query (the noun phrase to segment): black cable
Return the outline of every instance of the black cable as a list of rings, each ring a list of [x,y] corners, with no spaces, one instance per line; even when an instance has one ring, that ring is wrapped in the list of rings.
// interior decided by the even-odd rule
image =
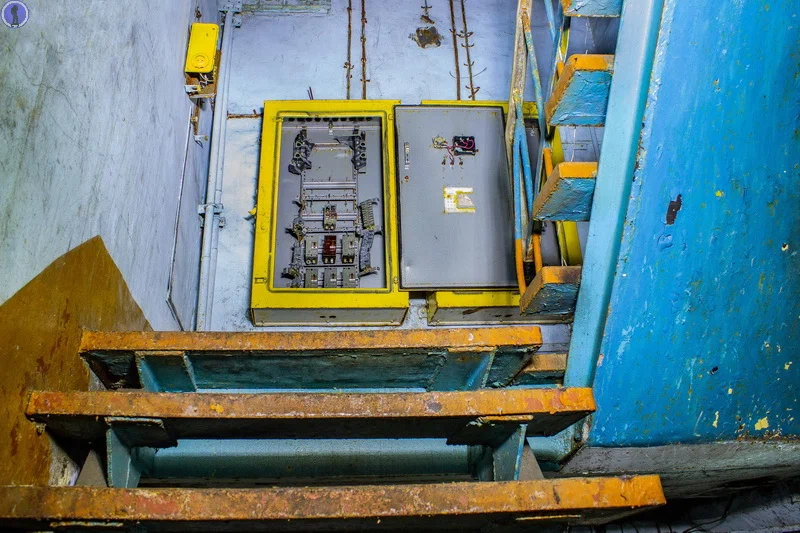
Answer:
[[[709,526],[714,527],[724,522],[727,518],[732,506],[734,500],[735,494],[730,496],[722,515],[717,519],[702,523],[696,523],[692,521],[694,526],[686,530],[682,533],[691,533],[703,531],[703,532],[708,531],[704,527]]]

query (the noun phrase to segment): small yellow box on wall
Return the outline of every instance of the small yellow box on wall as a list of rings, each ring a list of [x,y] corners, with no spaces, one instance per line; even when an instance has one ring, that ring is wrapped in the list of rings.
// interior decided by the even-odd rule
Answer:
[[[193,23],[191,28],[185,67],[185,73],[208,73],[214,70],[217,45],[219,33],[219,25],[210,23]]]

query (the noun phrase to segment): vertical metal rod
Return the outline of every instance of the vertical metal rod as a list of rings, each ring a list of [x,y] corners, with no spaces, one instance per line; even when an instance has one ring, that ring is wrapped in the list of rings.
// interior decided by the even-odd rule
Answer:
[[[209,281],[213,270],[212,257],[213,233],[219,229],[219,216],[216,212],[218,181],[223,156],[224,140],[224,129],[227,118],[227,107],[225,99],[231,55],[234,11],[226,11],[224,16],[222,44],[222,68],[220,68],[212,127],[208,178],[206,188],[205,203],[203,207],[203,230],[201,250],[200,273],[198,288],[197,315],[195,329],[199,331],[205,329],[208,317],[209,297]]]
[[[461,82],[460,65],[458,49],[457,31],[456,27],[454,7],[454,0],[449,0],[451,24],[451,31],[453,44],[455,67],[456,89],[456,99],[461,101]]]
[[[347,45],[347,59],[345,65],[344,64],[346,75],[346,99],[351,99],[351,82],[352,74],[351,76],[352,66],[351,58],[352,38],[352,0],[348,0],[347,14],[348,18]]]
[[[366,46],[366,27],[367,21],[365,4],[367,0],[361,0],[361,49],[362,58],[361,56],[362,78],[361,77],[362,85],[362,99],[367,99],[367,71],[366,67],[367,63]]]
[[[513,165],[513,192],[515,223],[515,267],[519,293],[524,295],[526,288],[523,260],[525,249],[523,242],[523,228],[522,215],[524,208],[521,195],[522,183],[522,173],[520,157],[520,137],[519,130],[515,123],[512,155]],[[518,119],[522,119],[521,115]]]
[[[531,168],[523,114],[521,101],[515,102],[516,114],[515,134],[519,147],[514,156],[522,160],[523,180],[526,196],[526,203],[528,218],[532,215],[534,196],[534,185],[531,173]]]
[[[172,315],[179,327],[181,331],[186,330],[178,315],[177,310],[172,299],[172,292],[175,270],[175,264],[178,241],[179,224],[186,170],[188,164],[190,140],[192,138],[193,126],[191,121],[193,114],[193,110],[196,104],[192,103],[190,106],[189,120],[187,120],[188,127],[184,152],[184,158],[178,192],[175,221],[173,228],[174,236],[172,250],[171,254],[170,269],[167,286],[166,297],[166,301]]]
[[[542,160],[542,152],[546,145],[547,127],[544,112],[544,96],[540,79],[538,66],[532,34],[530,18],[527,12],[523,12],[522,16],[525,39],[528,52],[528,57],[532,76],[534,84],[535,100],[536,101],[540,139],[539,146],[537,152],[536,170],[532,184],[534,197],[538,192],[540,187]]]
[[[556,43],[556,35],[557,35],[555,23],[555,17],[553,8],[552,4],[552,0],[543,0],[545,5],[547,20],[548,18],[548,24],[553,42]]]
[[[515,21],[515,33],[508,110],[505,127],[505,145],[508,165],[511,170],[513,163],[512,159],[516,116],[515,105],[516,100],[522,101],[527,77],[527,62],[526,47],[523,32],[522,13],[531,8],[531,0],[518,0]],[[513,187],[513,177],[509,182]]]
[[[480,87],[475,88],[474,81],[470,48],[473,46],[469,41],[471,34],[468,30],[467,21],[465,10],[465,0],[460,0],[461,5],[464,43],[463,45],[466,50],[466,65],[468,68],[469,83],[470,97],[472,101],[476,100],[476,95]]]

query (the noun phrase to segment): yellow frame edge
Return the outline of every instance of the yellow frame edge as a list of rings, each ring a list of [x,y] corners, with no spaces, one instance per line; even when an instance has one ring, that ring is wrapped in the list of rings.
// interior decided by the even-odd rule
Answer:
[[[255,309],[368,309],[373,308],[402,309],[409,307],[409,294],[399,290],[399,250],[398,246],[396,194],[394,108],[402,102],[395,100],[284,100],[280,101],[265,101],[264,105],[257,199],[251,292],[251,312]],[[272,251],[276,237],[277,225],[270,215],[277,212],[277,183],[280,165],[280,129],[284,117],[305,117],[322,114],[329,116],[380,117],[384,157],[384,234],[386,245],[387,289],[331,289],[275,288],[273,284],[275,272]]]

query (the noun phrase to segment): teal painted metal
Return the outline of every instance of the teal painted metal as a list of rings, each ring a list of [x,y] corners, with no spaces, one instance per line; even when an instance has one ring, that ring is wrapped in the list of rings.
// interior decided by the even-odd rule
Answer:
[[[558,187],[542,206],[532,214],[535,219],[562,221],[586,221],[590,220],[592,200],[594,194],[596,179],[580,178],[561,178]]]
[[[524,121],[521,101],[515,102],[516,114],[513,157],[521,162],[522,168],[522,182],[524,185],[526,196],[526,212],[529,217],[533,207],[535,192],[533,191],[538,191],[538,184],[532,175],[526,131],[524,125]],[[542,142],[539,142],[539,151],[541,151]],[[543,123],[543,119],[540,119],[540,123]],[[540,168],[536,169],[540,172]]]
[[[527,424],[521,424],[518,429],[492,451],[493,471],[493,481],[514,481],[519,480],[520,471],[522,460],[523,447],[525,443],[525,436],[527,428]]]
[[[800,224],[800,76],[799,3],[795,0],[736,2],[666,0],[649,97],[619,257],[611,266],[616,270],[594,387],[598,408],[592,423],[589,444],[599,446],[639,446],[800,435],[797,386],[800,381],[800,275],[798,228]],[[609,126],[603,148],[598,185],[614,176],[607,172],[608,156],[617,158],[607,142],[616,134]],[[568,369],[573,385],[577,375]]]
[[[565,14],[569,16],[608,17],[619,17],[622,10],[623,0],[571,0]],[[640,0],[630,0],[637,3]]]
[[[565,386],[592,386],[606,320],[630,190],[661,16],[663,0],[639,0],[624,3],[615,58],[614,77],[610,90],[603,144],[598,170],[598,177],[592,204],[592,212],[582,270],[582,289],[578,296],[568,361],[564,380]]]
[[[541,291],[533,302],[526,309],[525,314],[535,314],[551,316],[561,316],[568,317],[574,313],[579,292],[580,284],[578,283],[566,282],[568,283],[549,283],[542,287]]]
[[[220,390],[237,392],[379,390],[436,391],[469,390],[486,385],[487,375],[491,385],[498,386],[508,383],[525,365],[532,353],[526,346],[516,347],[501,347],[496,350],[449,353],[445,350],[409,350],[405,353],[387,354],[361,353],[258,354],[251,353],[238,356],[211,352],[163,353],[152,355],[142,352],[125,360],[116,354],[93,354],[93,361],[101,368],[113,365],[118,384],[128,388],[141,388],[150,392],[186,392]]]
[[[350,439],[272,440],[255,439],[241,440],[219,440],[197,439],[180,441],[177,447],[158,450],[145,476],[166,483],[182,480],[216,480],[219,484],[236,480],[240,482],[282,482],[296,480],[337,480],[408,476],[465,480],[473,478],[474,449],[468,446],[447,445],[445,439],[381,439],[359,440]]]
[[[609,94],[612,78],[612,73],[607,71],[579,71],[575,72],[572,80],[562,96],[560,101],[554,110],[553,115],[549,121],[549,125],[590,126],[603,126],[606,120],[606,111],[609,100]]]

